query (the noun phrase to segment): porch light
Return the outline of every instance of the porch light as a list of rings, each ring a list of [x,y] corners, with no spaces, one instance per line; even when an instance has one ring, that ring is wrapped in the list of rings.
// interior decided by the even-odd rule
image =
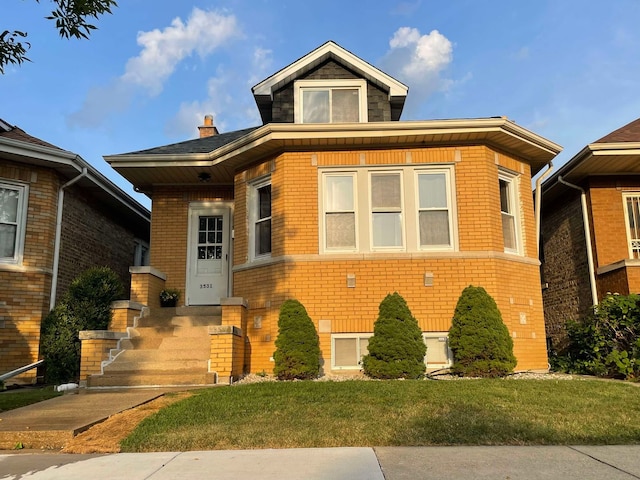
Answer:
[[[198,174],[198,178],[200,182],[206,183],[210,181],[211,179],[211,175],[207,172],[201,172]]]

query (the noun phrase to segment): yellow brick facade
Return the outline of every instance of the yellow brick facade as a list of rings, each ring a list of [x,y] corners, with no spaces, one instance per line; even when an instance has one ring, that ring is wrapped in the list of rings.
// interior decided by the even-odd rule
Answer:
[[[3,160],[0,164],[0,181],[5,180],[16,182],[28,186],[27,217],[22,265],[0,265],[0,365],[0,373],[4,373],[38,360],[41,319],[48,313],[52,273],[57,197],[59,182],[57,175],[50,170],[8,162]],[[11,380],[20,383],[32,383],[35,379],[37,371],[31,370]]]
[[[213,348],[227,356],[244,350],[244,369],[253,372],[272,371],[279,308],[285,299],[294,298],[302,302],[319,331],[325,373],[331,370],[331,335],[335,333],[361,333],[372,332],[379,304],[386,294],[396,291],[403,295],[424,332],[447,332],[456,303],[463,288],[471,284],[485,287],[496,301],[514,341],[518,369],[547,369],[547,358],[529,164],[486,146],[451,147],[381,150],[289,152],[268,158],[236,174],[234,189],[215,187],[193,189],[176,187],[160,187],[153,193],[152,252],[151,265],[166,274],[167,287],[185,289],[188,208],[190,202],[234,200],[233,281],[232,296],[242,298],[247,302],[246,317],[229,323],[242,323],[245,347],[222,346],[220,338]],[[452,252],[419,252],[323,254],[320,247],[319,171],[333,167],[353,169],[381,166],[414,167],[427,166],[451,166],[454,180],[455,222],[458,234],[458,249]],[[248,189],[250,183],[267,175],[271,178],[272,249],[268,262],[252,262],[249,252]],[[501,169],[514,174],[519,188],[518,201],[521,255],[504,253],[498,176]],[[355,288],[347,285],[347,276],[355,277]],[[432,279],[432,285],[425,286],[425,275]],[[230,334],[225,342],[233,342]]]

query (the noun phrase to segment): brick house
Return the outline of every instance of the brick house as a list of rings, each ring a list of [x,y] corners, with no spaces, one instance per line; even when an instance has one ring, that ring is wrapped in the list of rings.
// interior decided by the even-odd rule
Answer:
[[[111,266],[128,286],[130,282],[129,268],[134,262],[134,251],[141,263],[148,248],[150,215],[148,211],[78,156],[32,136],[21,129],[0,120],[0,375],[39,360],[40,323],[75,277],[88,267],[99,265]],[[37,372],[31,370],[13,379],[17,382],[33,382]]]
[[[640,119],[637,119],[585,147],[542,184],[542,212],[541,221],[543,265],[542,270],[544,309],[547,335],[552,343],[562,342],[565,321],[581,319],[608,292],[624,294],[640,293]]]
[[[415,121],[400,121],[408,87],[330,41],[252,87],[263,126],[219,134],[208,116],[200,128],[201,138],[141,151],[104,157],[117,171],[152,198],[151,267],[133,271],[132,300],[151,308],[143,328],[147,335],[162,315],[156,293],[165,286],[184,292],[174,318],[198,317],[198,322],[207,323],[196,311],[197,306],[221,305],[208,322],[210,345],[208,373],[222,381],[249,372],[272,371],[279,307],[285,299],[296,298],[305,305],[319,332],[324,373],[357,372],[375,321],[380,301],[394,290],[403,295],[422,329],[428,348],[426,363],[432,369],[450,365],[447,335],[455,305],[464,286],[483,285],[496,300],[514,340],[519,369],[547,369],[547,364],[531,176],[545,167],[558,153],[561,147],[503,118]],[[103,374],[140,369],[117,361],[102,369]],[[101,383],[94,375],[88,385],[119,384]],[[135,342],[125,341],[128,349],[136,350]],[[162,382],[158,377],[135,382]],[[126,352],[133,363],[135,352]]]

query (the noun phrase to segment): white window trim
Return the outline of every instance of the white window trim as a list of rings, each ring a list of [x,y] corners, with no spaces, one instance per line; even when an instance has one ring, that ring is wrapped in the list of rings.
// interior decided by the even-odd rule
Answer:
[[[302,123],[302,94],[304,90],[326,90],[335,89],[355,88],[359,90],[359,123],[364,123],[368,122],[367,89],[367,85],[366,80],[362,79],[340,80],[331,80],[324,79],[320,80],[300,80],[294,81],[294,123]]]
[[[459,247],[458,235],[456,197],[455,190],[455,166],[451,164],[440,164],[428,165],[423,164],[408,166],[366,166],[349,168],[323,167],[318,169],[318,197],[319,225],[319,253],[324,254],[363,253],[373,254],[427,252],[448,252],[457,251]],[[370,172],[401,172],[403,247],[372,247],[370,176]],[[419,236],[419,205],[417,181],[417,173],[445,172],[447,176],[447,191],[449,206],[450,245],[421,247]],[[326,249],[325,175],[340,175],[353,174],[356,220],[356,249]]]
[[[271,176],[270,175],[254,180],[248,184],[248,223],[248,244],[249,248],[248,255],[249,261],[256,261],[271,258],[271,251],[261,255],[256,255],[255,246],[256,248],[255,227],[256,223],[258,220],[258,189],[271,184]],[[271,211],[271,216],[272,228],[273,226],[273,211]],[[273,229],[271,240],[273,241]],[[273,242],[270,248],[273,249]],[[273,208],[273,201],[271,206]]]
[[[628,198],[637,198],[640,202],[640,192],[626,192],[622,194],[624,216],[625,226],[627,238],[628,254],[628,259],[640,258],[640,247],[638,250],[638,257],[634,256],[633,241],[638,241],[640,238],[632,238],[631,231],[631,227],[629,221],[629,213],[627,205]]]
[[[19,199],[17,207],[16,224],[16,241],[14,255],[13,257],[4,257],[0,258],[0,264],[4,264],[21,265],[23,262],[24,246],[27,218],[27,202],[29,194],[29,188],[27,184],[20,183],[3,180],[0,183],[0,188],[19,190]]]
[[[504,252],[512,254],[521,255],[523,247],[522,242],[522,230],[520,209],[519,180],[519,175],[502,170],[498,174],[499,179],[508,183],[510,195],[510,206],[513,210],[516,248],[512,249],[504,247]],[[502,227],[502,210],[500,204],[500,224]],[[502,237],[504,242],[504,234]]]
[[[322,173],[320,175],[319,213],[321,212],[321,219],[320,238],[319,240],[321,247],[320,251],[330,253],[351,253],[358,252],[359,248],[359,226],[358,195],[357,175],[355,171],[344,170],[346,171],[334,171]],[[348,176],[352,178],[353,195],[355,222],[355,248],[327,248],[326,230],[327,232],[326,220],[328,212],[326,206],[326,177],[337,176],[337,177]]]
[[[437,339],[445,338],[445,340],[447,351],[447,363],[428,363],[429,352],[428,349],[425,355],[424,362],[428,369],[433,369],[448,368],[452,366],[453,362],[453,355],[449,345],[448,332],[423,332],[422,336],[426,346],[426,338],[439,338]]]
[[[358,340],[365,338],[370,339],[373,335],[373,331],[368,333],[335,333],[331,334],[331,370],[360,370],[362,367],[360,360],[357,365],[353,366],[335,366],[335,338],[343,338],[356,339],[357,354],[359,354],[359,358],[361,359],[363,355],[359,350],[360,346],[360,341]]]
[[[457,240],[458,236],[457,225],[457,219],[455,215],[455,195],[453,195],[454,187],[453,177],[454,173],[454,168],[421,168],[414,171],[416,226],[416,240],[419,251],[453,251],[457,250]],[[418,177],[422,174],[445,174],[446,194],[448,215],[450,244],[448,245],[421,245],[419,221],[420,210],[419,183]]]
[[[369,244],[372,252],[402,252],[406,250],[406,233],[405,210],[405,194],[404,175],[402,170],[394,169],[368,169],[367,173],[368,187],[368,218]],[[399,176],[400,180],[401,203],[399,212],[400,214],[401,241],[400,245],[392,246],[374,246],[373,214],[382,212],[374,212],[372,201],[372,177],[378,174],[394,174]]]

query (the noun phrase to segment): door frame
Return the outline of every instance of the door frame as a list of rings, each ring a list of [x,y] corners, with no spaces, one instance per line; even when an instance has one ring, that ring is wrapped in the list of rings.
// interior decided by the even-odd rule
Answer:
[[[229,219],[227,233],[227,238],[223,239],[228,243],[228,258],[226,261],[226,273],[227,277],[226,286],[227,297],[231,294],[233,285],[232,279],[234,225],[234,203],[226,201],[197,201],[193,202],[189,202],[188,208],[187,243],[186,267],[185,271],[186,275],[185,282],[185,305],[190,306],[189,293],[191,285],[191,279],[190,272],[193,260],[192,256],[197,250],[193,248],[192,243],[193,221],[194,213],[201,212],[214,215],[223,212],[228,213]]]

